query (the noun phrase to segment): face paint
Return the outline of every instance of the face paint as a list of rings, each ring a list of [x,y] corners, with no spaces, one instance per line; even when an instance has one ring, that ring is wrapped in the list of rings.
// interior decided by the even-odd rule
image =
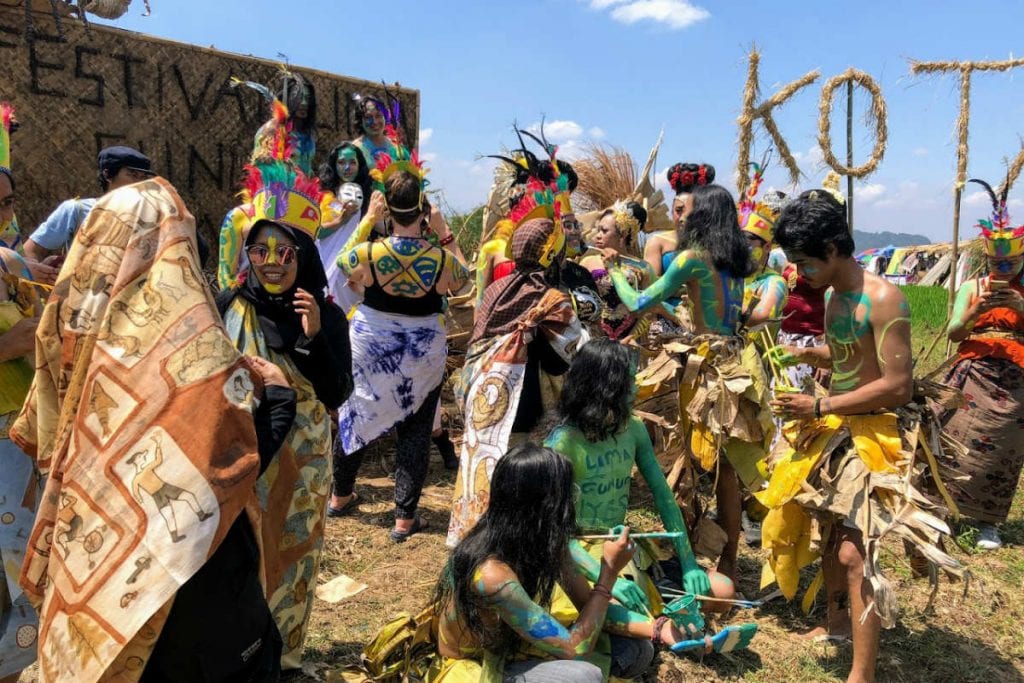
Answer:
[[[342,181],[347,183],[353,181],[358,173],[359,167],[356,155],[356,151],[350,148],[346,148],[339,154],[336,164],[336,170]]]

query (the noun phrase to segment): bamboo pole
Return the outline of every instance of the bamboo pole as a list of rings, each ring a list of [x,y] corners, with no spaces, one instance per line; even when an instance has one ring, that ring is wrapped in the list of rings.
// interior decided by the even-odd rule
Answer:
[[[853,99],[854,81],[850,80],[846,82],[847,100],[846,135],[847,139],[847,168],[853,168]],[[852,174],[847,174],[847,199],[848,225],[851,235],[853,231],[854,221],[854,178]]]

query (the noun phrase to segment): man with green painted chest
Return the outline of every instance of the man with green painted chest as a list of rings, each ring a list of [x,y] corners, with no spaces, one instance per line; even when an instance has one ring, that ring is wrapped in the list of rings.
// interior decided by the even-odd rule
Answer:
[[[852,637],[854,655],[848,681],[874,681],[880,626],[890,626],[893,619],[888,585],[873,559],[866,561],[865,546],[873,547],[879,539],[870,519],[889,491],[877,492],[870,484],[906,469],[894,410],[911,402],[913,389],[909,306],[899,289],[884,279],[863,270],[853,258],[854,243],[847,224],[845,205],[826,189],[805,192],[784,209],[775,227],[775,238],[797,270],[814,288],[827,288],[825,318],[826,346],[814,348],[776,347],[773,360],[784,365],[804,363],[833,370],[829,396],[816,397],[801,393],[776,394],[772,409],[789,422],[786,434],[793,446],[774,467],[768,489],[757,496],[770,509],[761,540],[771,552],[768,564],[787,598],[795,594],[798,582],[797,571],[821,554],[827,605],[826,627],[811,634]],[[813,526],[812,519],[819,525],[822,543],[787,544],[786,536]],[[814,445],[814,434],[829,434],[831,446]],[[791,549],[800,560],[794,562],[785,556]],[[812,595],[820,584],[817,579],[807,591]],[[786,482],[798,482],[796,488],[787,489]]]

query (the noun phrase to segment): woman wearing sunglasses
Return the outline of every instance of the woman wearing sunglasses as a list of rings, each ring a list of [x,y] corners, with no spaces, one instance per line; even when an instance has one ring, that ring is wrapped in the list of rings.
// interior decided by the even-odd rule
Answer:
[[[352,389],[351,358],[347,322],[340,308],[325,298],[327,280],[314,240],[320,226],[320,193],[317,183],[281,160],[249,166],[244,196],[253,209],[253,225],[243,245],[250,267],[242,284],[221,292],[217,300],[228,336],[242,353],[263,358],[279,367],[297,394],[296,419],[273,463],[257,482],[262,514],[261,534],[268,602],[283,639],[282,669],[300,668],[303,642],[311,608],[323,541],[324,515],[330,483],[330,411],[341,405]]]

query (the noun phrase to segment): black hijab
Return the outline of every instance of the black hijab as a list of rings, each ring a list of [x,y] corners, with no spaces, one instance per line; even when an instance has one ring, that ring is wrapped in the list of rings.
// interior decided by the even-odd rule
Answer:
[[[237,294],[253,304],[263,334],[268,346],[276,351],[291,352],[302,333],[302,324],[300,315],[294,311],[294,299],[296,290],[300,288],[312,294],[322,311],[326,306],[325,290],[329,284],[315,243],[306,233],[292,229],[277,223],[262,221],[253,226],[248,235],[245,244],[246,248],[253,244],[258,234],[265,225],[272,225],[291,237],[297,247],[297,273],[294,285],[288,290],[279,294],[272,294],[265,289],[251,268],[245,280],[237,289]]]
[[[252,227],[244,245],[250,246],[263,226],[268,224],[277,227],[291,237],[298,248],[296,281],[290,289],[280,294],[271,294],[262,285],[251,268],[244,282],[236,288],[223,292],[217,297],[218,308],[223,316],[235,297],[240,296],[253,305],[263,336],[269,348],[289,356],[296,364],[299,370],[313,385],[318,398],[330,409],[336,409],[352,391],[351,356],[347,319],[341,309],[324,295],[328,284],[315,241],[305,233],[268,221],[261,221]],[[294,296],[299,287],[313,295],[320,309],[321,331],[312,341],[303,336],[301,316],[294,311]]]

